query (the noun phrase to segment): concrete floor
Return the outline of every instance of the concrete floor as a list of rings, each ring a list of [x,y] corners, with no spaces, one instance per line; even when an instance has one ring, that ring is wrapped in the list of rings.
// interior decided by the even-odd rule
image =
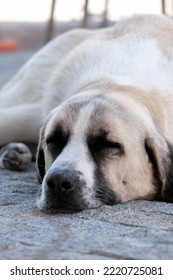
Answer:
[[[114,206],[105,206],[98,209],[93,209],[71,214],[45,214],[38,212],[36,205],[36,199],[38,195],[39,187],[37,183],[34,165],[32,164],[29,171],[25,172],[11,172],[4,170],[0,170],[0,222],[1,226],[0,231],[0,259],[71,259],[88,259],[103,260],[116,259],[120,260],[141,259],[173,259],[173,206],[170,204],[159,202],[136,201]]]

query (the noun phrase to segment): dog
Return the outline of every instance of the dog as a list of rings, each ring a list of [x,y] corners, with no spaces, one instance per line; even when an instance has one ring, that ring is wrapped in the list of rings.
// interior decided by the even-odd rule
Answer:
[[[27,147],[15,142],[20,142],[33,146],[38,145],[36,160],[39,181],[42,185],[38,205],[41,210],[50,211],[77,211],[90,208],[95,208],[104,204],[111,205],[137,199],[156,200],[173,203],[173,21],[165,16],[153,15],[135,15],[129,18],[120,20],[115,26],[98,30],[85,30],[79,29],[70,31],[53,40],[30,59],[6,86],[0,92],[0,147],[6,146],[1,151],[1,166],[11,169],[24,170],[32,157]]]

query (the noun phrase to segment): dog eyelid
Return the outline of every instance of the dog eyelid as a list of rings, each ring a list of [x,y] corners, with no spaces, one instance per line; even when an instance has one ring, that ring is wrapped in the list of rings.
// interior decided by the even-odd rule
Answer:
[[[107,150],[112,150],[116,151],[116,155],[120,155],[118,156],[125,154],[124,148],[123,144],[120,143],[116,141],[114,141],[100,137],[95,137],[97,138],[93,139],[88,143],[89,145],[90,150],[94,153],[98,153]]]
[[[109,140],[105,140],[99,144],[101,145],[101,146],[106,149],[117,149],[117,150],[122,152],[123,153],[124,153],[124,149],[123,145],[118,142],[113,141]]]
[[[46,143],[49,149],[54,152],[57,151],[59,152],[64,148],[68,141],[68,135],[64,135],[60,129],[56,129],[52,134],[48,135],[46,139]]]

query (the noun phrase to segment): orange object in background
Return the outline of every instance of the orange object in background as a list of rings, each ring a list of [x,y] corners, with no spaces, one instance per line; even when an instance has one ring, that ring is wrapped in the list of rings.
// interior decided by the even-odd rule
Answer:
[[[9,52],[16,51],[18,49],[19,45],[14,39],[0,39],[0,52]]]

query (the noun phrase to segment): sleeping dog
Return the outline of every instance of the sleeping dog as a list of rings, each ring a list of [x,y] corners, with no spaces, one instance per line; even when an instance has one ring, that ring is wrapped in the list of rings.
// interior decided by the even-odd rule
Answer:
[[[53,40],[29,60],[8,84],[0,91],[0,147],[6,145],[1,151],[1,166],[11,169],[21,170],[26,168],[31,156],[29,149],[25,145],[15,142],[22,142],[29,145],[36,145],[39,141],[36,162],[39,180],[42,185],[41,195],[38,201],[38,206],[43,210],[68,211],[76,211],[89,208],[93,208],[106,204],[110,205],[136,199],[161,200],[168,202],[173,202],[173,36],[173,21],[163,16],[151,15],[137,15],[128,19],[124,19],[112,27],[99,30],[74,30],[66,33]]]

